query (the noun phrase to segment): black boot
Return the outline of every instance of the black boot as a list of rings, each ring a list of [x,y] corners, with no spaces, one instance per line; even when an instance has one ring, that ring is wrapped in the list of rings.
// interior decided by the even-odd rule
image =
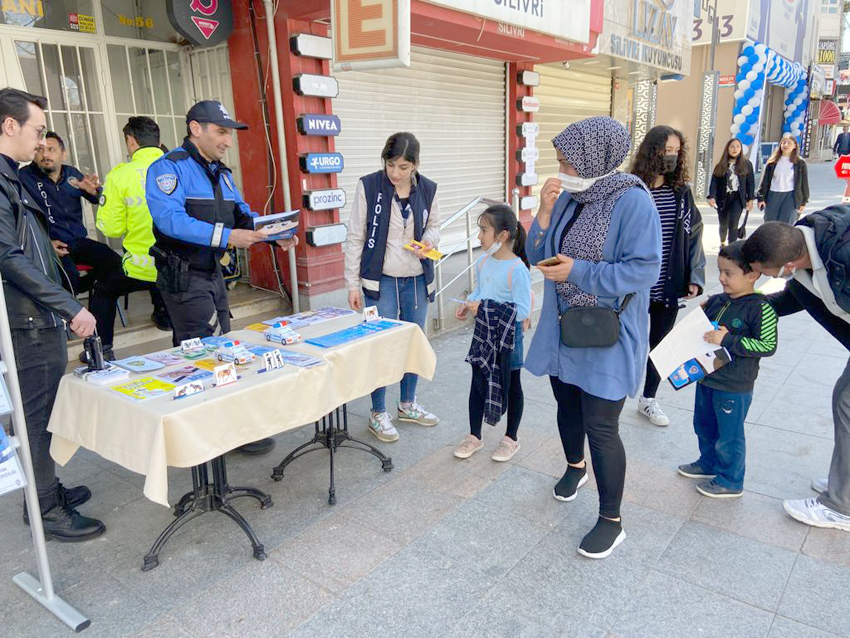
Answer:
[[[159,330],[168,332],[172,331],[172,325],[167,311],[164,309],[155,309],[151,316],[151,319],[155,325]]]
[[[45,539],[61,542],[83,542],[97,537],[105,533],[105,526],[101,521],[83,516],[69,505],[67,495],[63,489],[56,493],[53,506],[46,510],[42,507],[42,516]]]
[[[249,456],[259,455],[267,453],[273,450],[277,444],[273,439],[267,438],[238,447],[237,451]]]
[[[91,499],[91,491],[85,486],[80,486],[72,488],[66,488],[60,483],[58,487],[59,491],[64,491],[68,503],[71,508],[75,508]],[[29,525],[29,519],[26,504],[24,502],[23,515],[23,521],[25,525]]]

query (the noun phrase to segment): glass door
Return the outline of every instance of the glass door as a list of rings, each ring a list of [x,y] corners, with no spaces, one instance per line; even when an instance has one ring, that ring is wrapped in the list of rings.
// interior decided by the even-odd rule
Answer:
[[[110,167],[105,111],[99,61],[96,49],[92,46],[60,43],[34,39],[15,39],[15,52],[20,65],[27,91],[48,97],[48,107],[46,111],[48,127],[65,141],[67,156],[66,163],[75,166],[84,173],[96,173],[103,178]]]

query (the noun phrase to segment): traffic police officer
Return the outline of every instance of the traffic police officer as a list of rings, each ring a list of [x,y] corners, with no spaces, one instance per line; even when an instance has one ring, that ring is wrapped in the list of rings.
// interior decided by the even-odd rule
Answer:
[[[220,161],[232,143],[232,129],[246,129],[247,125],[234,121],[221,103],[214,101],[200,101],[187,112],[187,136],[182,144],[153,163],[147,171],[146,198],[154,224],[155,245],[150,250],[156,261],[157,282],[172,321],[174,346],[186,339],[230,332],[230,317],[225,282],[222,275],[220,261],[228,246],[247,248],[267,237],[263,232],[253,230],[253,213],[234,185],[231,170]],[[246,454],[257,454],[270,451],[275,444],[270,438],[239,448]],[[297,236],[289,240],[278,240],[278,245],[285,250],[297,245]]]

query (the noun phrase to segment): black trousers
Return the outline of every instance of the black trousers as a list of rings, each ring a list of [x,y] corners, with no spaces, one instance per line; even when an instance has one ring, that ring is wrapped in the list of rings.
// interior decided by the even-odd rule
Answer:
[[[506,435],[516,442],[517,434],[524,408],[524,397],[521,385],[521,370],[510,370],[510,361],[511,351],[501,353],[499,362],[501,367],[502,375],[501,381],[504,400],[503,407],[508,415]],[[482,429],[485,401],[487,394],[488,384],[486,374],[479,368],[472,365],[472,377],[469,398],[469,409],[470,433],[480,439],[482,438]]]
[[[112,277],[118,277],[123,276],[122,258],[106,244],[87,238],[81,238],[72,243],[69,247],[69,254],[61,258],[65,270],[72,287],[72,295],[90,291],[94,286],[96,282]],[[91,270],[84,277],[80,277],[76,268],[76,264],[90,266]]]
[[[649,346],[650,350],[657,346],[672,329],[675,324],[678,312],[678,305],[667,307],[663,302],[651,301],[649,306],[650,324]],[[643,396],[649,398],[655,398],[661,379],[651,360],[647,357],[646,375]]]
[[[65,331],[61,328],[12,330],[11,334],[28,434],[29,445],[38,495],[43,507],[54,499],[58,488],[58,480],[55,473],[55,464],[50,454],[51,433],[47,429],[60,381],[65,372],[67,361],[66,338]]]
[[[592,464],[599,492],[600,515],[613,520],[620,516],[620,507],[623,495],[626,469],[625,451],[619,435],[619,419],[625,400],[611,401],[594,396],[571,384],[567,384],[552,376],[550,382],[558,405],[557,418],[559,431],[567,462],[575,464],[584,460],[584,442],[586,434],[589,445]]]
[[[116,305],[123,295],[138,291],[149,290],[155,314],[165,312],[165,303],[157,286],[154,282],[148,282],[128,277],[122,271],[120,276],[109,276],[97,281],[90,297],[89,308],[97,321],[97,330],[104,347],[109,347],[113,346]]]
[[[737,196],[727,199],[721,208],[718,208],[719,225],[721,242],[731,243],[738,240],[738,232],[741,215],[743,210],[743,206]]]
[[[188,290],[181,293],[171,293],[163,284],[160,276],[158,286],[167,309],[173,326],[173,345],[177,346],[185,339],[210,336],[230,332],[230,315],[225,282],[220,271],[206,272],[190,270]]]

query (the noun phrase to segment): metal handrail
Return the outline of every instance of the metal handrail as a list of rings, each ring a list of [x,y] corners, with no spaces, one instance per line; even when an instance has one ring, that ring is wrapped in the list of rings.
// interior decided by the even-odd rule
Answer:
[[[441,231],[448,227],[458,219],[465,215],[467,237],[458,243],[449,250],[444,252],[444,256],[435,263],[435,280],[436,286],[435,299],[437,303],[437,316],[434,320],[436,330],[441,330],[444,322],[444,306],[443,293],[456,281],[466,273],[469,278],[469,292],[475,289],[475,273],[473,267],[477,260],[473,258],[473,238],[477,235],[477,231],[473,232],[470,212],[481,203],[489,206],[505,203],[483,196],[478,196],[469,202],[446,220],[439,225]],[[460,247],[466,243],[467,261],[467,266],[447,284],[443,286],[442,279],[442,264]],[[511,205],[515,213],[519,216],[519,189],[515,187],[512,191],[512,200]]]

